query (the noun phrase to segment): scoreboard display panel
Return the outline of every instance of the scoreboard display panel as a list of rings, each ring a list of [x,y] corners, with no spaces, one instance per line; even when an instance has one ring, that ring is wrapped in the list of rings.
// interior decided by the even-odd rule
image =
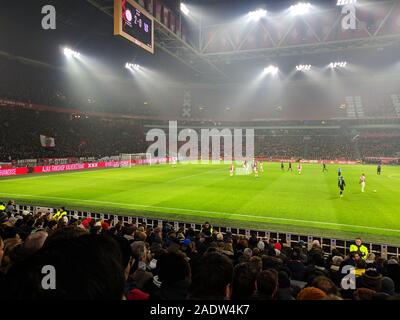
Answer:
[[[114,35],[119,35],[134,43],[153,54],[154,52],[154,18],[143,8],[133,0],[115,0],[114,5]]]

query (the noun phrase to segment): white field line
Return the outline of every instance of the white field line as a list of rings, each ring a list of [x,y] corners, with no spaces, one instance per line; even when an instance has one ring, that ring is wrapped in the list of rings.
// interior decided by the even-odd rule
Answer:
[[[166,207],[148,205],[134,204],[127,204],[115,202],[92,200],[78,199],[58,197],[46,196],[31,195],[23,194],[18,194],[6,193],[0,192],[0,195],[15,197],[32,198],[46,199],[50,200],[69,201],[84,202],[89,203],[102,204],[106,204],[116,206],[139,208],[157,209],[184,212],[188,212],[208,214],[217,214],[231,216],[259,219],[300,223],[331,226],[356,228],[373,230],[386,231],[400,233],[400,230],[396,229],[393,229],[374,227],[346,224],[327,222],[314,221],[297,219],[275,217],[259,216],[244,214],[211,211],[201,210],[197,210],[180,208]]]

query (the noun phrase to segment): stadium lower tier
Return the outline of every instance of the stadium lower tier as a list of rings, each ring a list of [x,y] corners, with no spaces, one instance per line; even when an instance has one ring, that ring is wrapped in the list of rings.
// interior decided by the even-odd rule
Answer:
[[[146,140],[146,133],[152,128],[159,128],[167,132],[169,123],[164,121],[137,120],[68,114],[46,111],[28,110],[11,107],[0,107],[0,162],[9,162],[13,160],[26,159],[76,157],[93,157],[97,158],[124,153],[144,153],[150,144]],[[315,122],[312,126],[301,123],[289,123],[282,121],[262,124],[258,123],[243,124],[243,128],[255,127],[255,155],[262,157],[290,159],[333,159],[361,160],[370,157],[400,157],[400,119],[390,119],[385,121],[377,120],[369,126],[367,120],[361,124],[350,121],[331,121],[325,126]],[[192,123],[185,123],[186,128],[214,128],[216,124],[199,121]],[[237,123],[233,124],[226,123],[226,128],[241,126]]]
[[[357,235],[361,235],[370,241],[396,244],[400,244],[400,218],[398,214],[398,199],[400,195],[400,167],[392,166],[383,166],[381,175],[377,175],[376,166],[362,165],[327,165],[327,171],[323,172],[321,164],[303,164],[301,174],[297,171],[297,165],[293,164],[292,171],[285,162],[283,170],[279,163],[264,163],[262,171],[258,169],[258,177],[252,172],[242,175],[230,174],[230,165],[211,165],[189,164],[144,166],[63,173],[29,175],[24,177],[2,178],[0,182],[0,198],[4,200],[13,199],[18,202],[53,207],[65,206],[70,209],[74,209],[130,215],[138,215],[156,218],[164,218],[190,222],[202,222],[209,219],[213,224],[236,226],[246,228],[313,234],[317,235],[350,239]],[[346,183],[342,198],[339,196],[338,179],[338,167]],[[364,172],[366,179],[365,193],[361,191],[360,177]],[[236,167],[242,167],[239,162]]]

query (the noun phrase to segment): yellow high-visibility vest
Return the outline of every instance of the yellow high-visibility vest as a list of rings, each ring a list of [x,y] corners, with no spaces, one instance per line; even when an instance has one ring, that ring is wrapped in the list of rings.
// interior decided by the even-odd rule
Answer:
[[[349,251],[352,252],[360,252],[363,259],[367,259],[366,258],[368,254],[368,249],[365,245],[361,245],[359,248],[357,245],[353,244],[349,246],[351,247],[350,248]]]

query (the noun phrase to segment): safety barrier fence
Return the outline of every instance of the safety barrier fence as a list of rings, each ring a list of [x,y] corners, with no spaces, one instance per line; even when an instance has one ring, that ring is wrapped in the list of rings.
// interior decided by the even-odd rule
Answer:
[[[285,245],[292,246],[302,241],[310,248],[314,239],[319,241],[325,254],[330,254],[335,249],[345,255],[347,254],[351,243],[353,243],[354,239],[339,239],[317,236],[267,230],[262,230],[248,229],[230,226],[218,226],[214,225],[213,229],[224,234],[229,232],[233,235],[249,237],[254,234],[259,238],[269,241],[271,238],[274,242],[278,241]],[[191,228],[195,231],[200,231],[202,226],[198,223],[192,223],[170,220],[163,218],[156,219],[147,217],[143,213],[143,216],[134,215],[134,216],[103,213],[96,213],[87,211],[71,210],[66,210],[69,218],[76,217],[80,219],[90,217],[96,220],[110,220],[136,224],[136,225],[155,226],[163,227],[167,223],[171,225],[176,231],[181,228],[184,230]],[[395,256],[399,257],[400,253],[400,248],[396,246],[386,244],[370,243],[364,243],[368,248],[370,252],[377,254],[386,259]],[[39,213],[55,213],[57,209],[48,207],[44,207],[21,204],[15,205],[15,211],[19,213],[26,211],[32,214]]]

